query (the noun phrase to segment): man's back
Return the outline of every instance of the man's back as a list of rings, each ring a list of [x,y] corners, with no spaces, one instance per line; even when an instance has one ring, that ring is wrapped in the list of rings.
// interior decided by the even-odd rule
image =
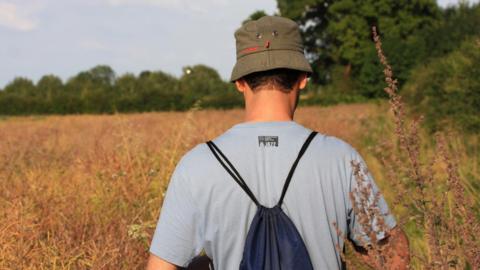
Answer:
[[[203,249],[213,259],[216,269],[238,269],[242,257],[245,240],[252,220],[257,210],[255,205],[247,195],[221,166],[205,144],[200,144],[186,154],[179,163],[172,177],[151,248],[152,253],[176,265],[185,266],[191,258]],[[299,163],[283,203],[282,208],[294,223],[305,242],[315,269],[339,269],[341,265],[336,245],[340,241],[332,222],[336,222],[342,231],[358,231],[357,224],[351,210],[349,196],[354,180],[351,167],[351,160],[362,162],[355,150],[339,139],[318,134],[314,139]],[[311,130],[293,121],[277,121],[275,122],[249,122],[238,124],[213,140],[233,164],[261,204],[267,207],[272,207],[278,202],[286,177],[301,147]],[[392,228],[395,223],[394,218],[388,217],[387,222]],[[382,200],[381,204],[386,211],[386,206]]]

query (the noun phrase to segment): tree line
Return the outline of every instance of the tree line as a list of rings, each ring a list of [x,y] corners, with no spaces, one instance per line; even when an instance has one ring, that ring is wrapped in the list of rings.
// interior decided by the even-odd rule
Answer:
[[[279,13],[300,23],[307,54],[314,70],[310,86],[302,102],[308,104],[327,104],[385,98],[382,68],[376,54],[371,35],[371,27],[376,26],[382,37],[385,52],[395,70],[402,90],[418,108],[434,108],[431,119],[442,119],[468,111],[460,118],[467,122],[478,121],[472,114],[479,114],[479,76],[471,69],[475,70],[480,36],[480,4],[471,5],[463,2],[456,6],[442,8],[433,0],[287,0],[277,0]],[[119,76],[108,66],[101,65],[78,74],[64,82],[55,75],[46,75],[36,83],[26,78],[16,78],[0,91],[0,114],[56,114],[134,112],[166,110],[186,110],[200,100],[203,107],[229,108],[242,105],[241,95],[235,91],[233,84],[223,81],[215,70],[205,65],[185,67],[183,75],[178,78],[161,71],[144,71],[138,75],[126,74]],[[264,11],[256,11],[248,19],[255,19],[264,15]],[[463,82],[455,84],[448,78],[460,78]],[[446,108],[457,107],[455,113]],[[453,100],[462,106],[453,106]],[[436,78],[435,83],[428,78]],[[475,127],[480,124],[468,124]]]
[[[198,100],[202,100],[202,106],[208,107],[227,108],[242,105],[242,99],[234,90],[234,85],[223,81],[217,72],[213,69],[204,65],[198,65],[184,68],[183,74],[180,79],[161,71],[142,71],[138,76],[128,73],[117,77],[113,69],[105,65],[99,65],[87,71],[81,72],[64,83],[60,78],[54,75],[43,76],[36,84],[29,79],[21,77],[16,78],[0,92],[0,114],[13,115],[44,114],[114,113],[119,112],[137,112],[171,110],[186,110],[192,107]]]

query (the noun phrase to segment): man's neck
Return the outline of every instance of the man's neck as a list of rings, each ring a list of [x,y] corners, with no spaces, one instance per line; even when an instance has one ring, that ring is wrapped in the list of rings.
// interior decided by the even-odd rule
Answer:
[[[256,114],[250,114],[246,113],[245,118],[245,122],[262,122],[281,121],[292,121],[293,117],[289,115],[285,115],[276,113],[270,113],[266,112],[268,113]]]
[[[285,93],[278,91],[261,90],[250,98],[246,99],[245,116],[245,122],[256,122],[279,121],[292,121],[293,119],[295,108],[295,103],[292,97],[288,97],[293,93]]]

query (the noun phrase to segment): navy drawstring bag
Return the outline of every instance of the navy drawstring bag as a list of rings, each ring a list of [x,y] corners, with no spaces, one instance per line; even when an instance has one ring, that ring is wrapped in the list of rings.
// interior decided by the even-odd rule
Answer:
[[[314,270],[306,247],[299,233],[291,219],[285,214],[281,208],[282,203],[287,190],[296,167],[299,161],[307,149],[317,132],[313,131],[306,140],[291,168],[284,185],[279,202],[274,207],[270,208],[261,205],[248,187],[243,179],[231,163],[215,144],[211,140],[206,143],[218,161],[247,194],[257,206],[257,211],[250,226],[245,243],[242,260],[239,269],[242,270],[291,270],[295,269],[304,270]]]

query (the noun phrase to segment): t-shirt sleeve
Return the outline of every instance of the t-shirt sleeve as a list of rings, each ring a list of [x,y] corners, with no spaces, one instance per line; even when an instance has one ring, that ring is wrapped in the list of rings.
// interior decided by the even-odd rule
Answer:
[[[369,231],[375,233],[378,242],[386,236],[385,233],[396,226],[395,218],[389,210],[388,206],[383,196],[380,192],[371,174],[368,172],[366,164],[360,155],[354,150],[347,165],[348,171],[347,176],[349,177],[348,192],[345,196],[348,200],[347,205],[347,220],[349,232],[348,236],[356,245],[361,246],[372,243],[368,234]],[[374,218],[370,219],[370,222],[366,221],[365,215],[359,214],[364,209],[375,205],[378,210]],[[357,164],[360,171],[356,173],[356,169],[354,164]]]
[[[177,165],[176,169],[172,175],[163,204],[160,215],[150,248],[150,252],[160,258],[181,267],[186,267],[193,258],[201,252],[203,243],[202,238],[201,231],[199,227],[199,215],[192,197],[188,180],[182,172],[180,166]]]

